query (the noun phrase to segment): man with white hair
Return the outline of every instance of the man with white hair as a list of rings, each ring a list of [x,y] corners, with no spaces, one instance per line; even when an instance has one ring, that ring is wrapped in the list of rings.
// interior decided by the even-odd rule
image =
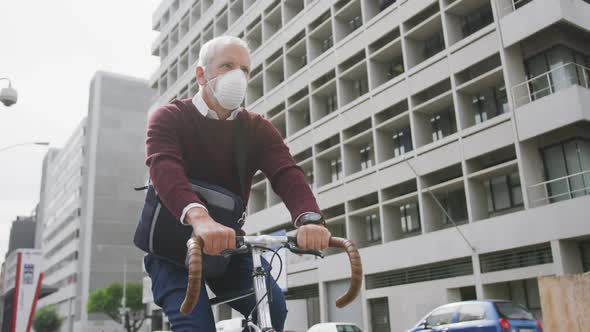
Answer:
[[[297,240],[300,248],[322,250],[326,248],[331,235],[321,220],[308,216],[320,214],[320,210],[301,169],[293,159],[280,134],[269,121],[240,107],[244,99],[250,72],[250,50],[244,41],[236,37],[222,36],[209,41],[201,48],[195,74],[200,90],[192,99],[177,100],[156,110],[150,117],[147,130],[147,160],[153,185],[163,203],[179,222],[192,226],[194,234],[200,236],[204,242],[204,254],[219,255],[222,250],[235,247],[235,231],[218,223],[209,216],[206,204],[191,190],[188,178],[199,179],[225,188],[237,194],[241,192],[240,180],[233,166],[232,143],[234,126],[230,123],[243,120],[244,134],[248,141],[246,175],[244,181],[248,197],[253,175],[260,169],[270,181],[273,189],[282,199],[291,215],[294,225],[298,229]],[[197,307],[190,315],[184,316],[178,312],[185,294],[187,282],[187,270],[152,255],[147,255],[145,259],[146,268],[152,280],[152,288],[155,303],[163,308],[171,323],[173,331],[215,331],[214,321],[206,291],[202,291]],[[239,255],[232,258],[224,274],[220,277],[205,280],[207,284],[218,297],[252,288],[252,261],[250,255]],[[284,297],[276,283],[271,283],[271,315],[273,327],[282,332],[287,312]],[[254,295],[228,303],[236,310],[245,315],[249,315],[256,303]]]

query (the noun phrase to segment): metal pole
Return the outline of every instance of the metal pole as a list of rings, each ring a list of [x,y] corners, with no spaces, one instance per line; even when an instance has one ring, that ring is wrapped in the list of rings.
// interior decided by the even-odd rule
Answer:
[[[123,315],[122,320],[124,328],[127,329],[128,325],[128,314],[126,304],[126,298],[127,270],[127,261],[126,256],[124,256],[123,273],[123,288],[122,305],[122,309]]]
[[[127,260],[125,255],[124,258],[124,264],[123,269],[124,267],[123,276],[123,289],[122,306],[125,310],[126,308],[126,292],[127,274]]]

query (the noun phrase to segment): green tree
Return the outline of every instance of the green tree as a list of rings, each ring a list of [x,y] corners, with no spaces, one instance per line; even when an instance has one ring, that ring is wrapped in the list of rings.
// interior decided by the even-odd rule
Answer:
[[[126,306],[129,310],[123,315],[125,319],[122,319],[120,311],[122,307],[123,286],[119,283],[114,283],[107,287],[95,290],[90,294],[87,306],[88,313],[101,313],[105,314],[118,323],[123,325],[128,332],[138,332],[145,320],[145,315],[144,306],[142,302],[142,285],[137,283],[128,283],[126,289]]]
[[[53,306],[45,306],[40,309],[36,311],[35,316],[33,322],[33,327],[36,332],[55,332],[59,330],[62,324],[63,319],[59,317]]]

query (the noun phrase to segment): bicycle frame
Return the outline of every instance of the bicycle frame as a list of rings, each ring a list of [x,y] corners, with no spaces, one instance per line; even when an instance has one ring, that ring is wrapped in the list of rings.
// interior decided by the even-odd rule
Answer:
[[[264,250],[260,248],[254,247],[252,250],[253,266],[254,276],[253,280],[256,303],[260,303],[257,308],[259,330],[264,331],[275,331],[272,327],[269,302],[268,300],[266,283],[265,272],[261,262],[261,256]]]
[[[268,290],[266,284],[266,273],[262,265],[261,257],[265,250],[263,247],[269,247],[277,245],[284,245],[288,243],[288,236],[279,236],[275,237],[264,235],[260,236],[244,237],[244,243],[252,245],[251,251],[253,262],[253,283],[256,301],[256,303],[259,303],[257,308],[258,320],[258,326],[255,325],[248,322],[250,327],[254,327],[255,331],[272,332],[276,331],[272,326],[269,303],[267,293]]]

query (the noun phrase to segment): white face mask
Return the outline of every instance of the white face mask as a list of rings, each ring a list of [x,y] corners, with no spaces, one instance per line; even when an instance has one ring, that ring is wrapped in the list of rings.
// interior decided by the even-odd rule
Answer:
[[[218,76],[208,81],[207,83],[217,101],[224,109],[233,110],[239,107],[243,100],[244,100],[247,88],[247,80],[244,72],[240,69],[235,69]],[[218,80],[215,85],[215,90],[209,83],[214,80]]]

